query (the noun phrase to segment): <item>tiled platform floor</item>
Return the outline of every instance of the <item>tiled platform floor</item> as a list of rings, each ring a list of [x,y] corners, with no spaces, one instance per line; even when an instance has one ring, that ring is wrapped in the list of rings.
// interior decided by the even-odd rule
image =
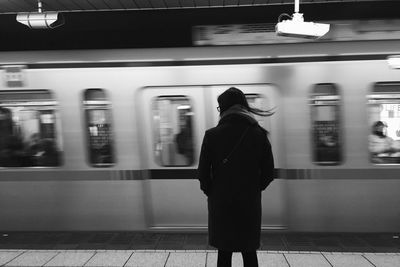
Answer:
[[[145,267],[149,266],[156,267],[199,267],[216,266],[217,255],[216,251],[208,250],[124,250],[0,250],[0,266],[35,266],[58,267],[86,266],[95,267],[105,266],[122,267]],[[400,253],[368,253],[314,252],[299,252],[289,251],[285,252],[269,251],[259,251],[258,256],[259,266],[272,267],[386,267],[393,267],[400,266]],[[242,267],[243,265],[240,253],[234,253],[232,261],[232,267]]]
[[[44,249],[91,250],[103,249],[112,250],[213,250],[216,249],[208,245],[208,238],[206,233],[162,233],[140,232],[0,232],[0,249]],[[378,233],[374,234],[368,233],[364,234],[358,233],[262,233],[260,251],[308,251],[331,252],[369,252],[400,253],[400,242],[399,233]]]

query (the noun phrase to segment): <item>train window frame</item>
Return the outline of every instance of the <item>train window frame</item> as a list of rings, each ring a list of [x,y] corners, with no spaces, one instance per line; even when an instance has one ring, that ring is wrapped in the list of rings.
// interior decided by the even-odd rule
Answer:
[[[152,135],[153,153],[152,151],[154,161],[158,166],[170,168],[175,167],[191,167],[195,165],[196,159],[195,153],[196,147],[196,142],[194,130],[195,125],[195,121],[194,102],[189,95],[159,95],[154,97],[153,97],[151,101]],[[188,158],[188,164],[163,164],[163,157],[159,155],[161,154],[163,149],[159,148],[163,145],[160,128],[161,121],[157,126],[156,118],[160,118],[159,114],[156,115],[155,111],[155,107],[157,99],[178,99],[180,98],[186,101],[190,107],[189,111],[187,112],[187,116],[191,116],[190,124],[191,132],[191,149],[192,153],[191,158]],[[176,139],[179,133],[173,133],[175,137]],[[173,155],[182,154],[178,152]],[[178,148],[173,149],[178,151]],[[174,161],[176,160],[174,155]]]
[[[15,160],[12,164],[21,166],[5,166],[1,163],[0,168],[59,168],[64,165],[63,156],[64,153],[60,113],[57,99],[52,91],[48,89],[24,89],[20,90],[5,90],[0,92],[0,109],[10,110],[12,106],[16,110],[12,112],[18,111],[26,114],[30,113],[30,119],[24,120],[20,120],[21,116],[10,113],[9,137],[13,137],[13,141],[18,142],[19,153],[13,153],[13,157],[18,156],[22,161],[18,165]],[[29,122],[25,126],[23,122]],[[26,135],[29,134],[29,141]],[[7,133],[3,134],[6,138]],[[8,116],[3,113],[2,115]]]
[[[367,135],[369,162],[374,165],[400,165],[400,126],[396,132],[396,138],[391,137],[395,134],[390,134],[389,128],[392,124],[389,120],[392,118],[398,118],[400,124],[400,81],[392,81],[390,82],[377,82],[372,85],[367,96],[367,115],[369,130]],[[378,137],[374,132],[379,127],[381,128],[382,132],[387,138],[383,136]],[[397,112],[393,110],[389,110],[382,105],[387,105],[391,106],[397,105]],[[375,105],[379,105],[379,119],[374,113]],[[377,152],[372,151],[383,147],[389,148],[385,151]],[[387,117],[381,115],[385,110],[388,111]],[[395,113],[398,115],[394,117]]]
[[[82,93],[82,102],[81,100],[83,115],[83,128],[85,132],[86,140],[86,161],[89,166],[97,168],[107,168],[115,166],[117,163],[117,157],[115,145],[114,121],[113,119],[112,104],[109,99],[109,95],[106,89],[100,88],[85,88]],[[90,128],[94,128],[89,126],[90,119],[89,110],[105,110],[105,116],[106,120],[109,120],[109,123],[103,123],[108,125],[107,133],[108,145],[110,146],[109,153],[104,156],[110,158],[110,162],[105,162],[101,163],[93,161],[95,154],[94,150],[91,146],[92,141]],[[95,91],[101,91],[104,99],[99,99],[95,100],[91,99],[88,100],[86,94],[90,92],[90,91],[94,92]]]
[[[344,144],[342,114],[342,94],[340,89],[336,83],[317,83],[312,86],[309,95],[309,101],[311,125],[310,139],[312,148],[312,161],[315,165],[326,166],[333,166],[342,165],[344,161],[344,157],[343,148]],[[317,120],[316,118],[320,118],[322,116],[334,118],[332,119]],[[316,107],[329,107],[322,110],[317,110]],[[329,135],[324,135],[325,132],[329,132]],[[321,122],[320,125],[316,124],[317,121]],[[327,91],[323,89],[327,87]],[[323,110],[325,114],[321,114]]]

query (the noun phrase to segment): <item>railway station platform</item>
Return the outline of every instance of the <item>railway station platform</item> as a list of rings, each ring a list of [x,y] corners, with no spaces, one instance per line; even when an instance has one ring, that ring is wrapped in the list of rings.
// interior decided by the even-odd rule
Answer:
[[[0,266],[136,266],[140,267],[153,266],[187,267],[208,266],[216,266],[217,252],[215,248],[209,246],[206,233],[164,233],[140,232],[0,232]],[[312,267],[336,266],[347,267],[393,267],[400,266],[400,241],[398,233],[368,233],[364,234],[356,233],[263,233],[261,239],[262,244],[258,252],[259,266]],[[236,267],[243,266],[240,253],[234,253],[232,266]]]

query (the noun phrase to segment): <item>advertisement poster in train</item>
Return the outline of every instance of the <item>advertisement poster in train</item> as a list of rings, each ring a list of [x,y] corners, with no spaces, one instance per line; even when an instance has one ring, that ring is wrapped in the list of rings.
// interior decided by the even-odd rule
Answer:
[[[327,106],[318,106],[315,111],[315,119],[313,123],[313,131],[314,153],[314,161],[321,163],[329,163],[333,164],[341,161],[341,157],[340,153],[339,130],[339,123],[336,114],[336,106]]]
[[[50,111],[41,111],[40,116],[40,129],[41,137],[44,138],[54,139],[55,137],[55,119],[53,111],[49,110]]]
[[[96,164],[107,163],[111,163],[113,162],[111,150],[112,143],[111,145],[112,136],[111,127],[109,123],[108,114],[108,110],[102,109],[97,109],[88,111],[89,121],[88,129],[89,133],[90,159],[92,163]]]

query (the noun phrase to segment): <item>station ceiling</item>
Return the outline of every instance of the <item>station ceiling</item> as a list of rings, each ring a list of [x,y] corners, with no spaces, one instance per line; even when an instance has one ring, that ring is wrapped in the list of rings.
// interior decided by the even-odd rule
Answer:
[[[293,5],[295,0],[42,0],[43,9],[49,11],[72,12],[103,11],[143,10],[178,9],[213,8],[238,7],[247,7],[277,5]],[[21,12],[31,12],[37,10],[37,0],[0,0],[0,14],[7,14]],[[378,2],[382,2],[385,0],[300,0],[300,4],[320,4],[343,3]]]
[[[64,18],[64,24],[58,28],[42,30],[33,30],[16,21],[16,12],[37,12],[37,0],[0,0],[0,35],[3,39],[0,43],[0,51],[41,50],[95,49],[132,48],[181,47],[193,46],[192,37],[193,26],[204,25],[248,24],[266,23],[275,25],[281,13],[291,14],[294,12],[294,0],[42,0],[43,10],[48,11],[57,11],[62,13]],[[306,21],[388,20],[399,19],[400,0],[300,0],[300,10]]]

